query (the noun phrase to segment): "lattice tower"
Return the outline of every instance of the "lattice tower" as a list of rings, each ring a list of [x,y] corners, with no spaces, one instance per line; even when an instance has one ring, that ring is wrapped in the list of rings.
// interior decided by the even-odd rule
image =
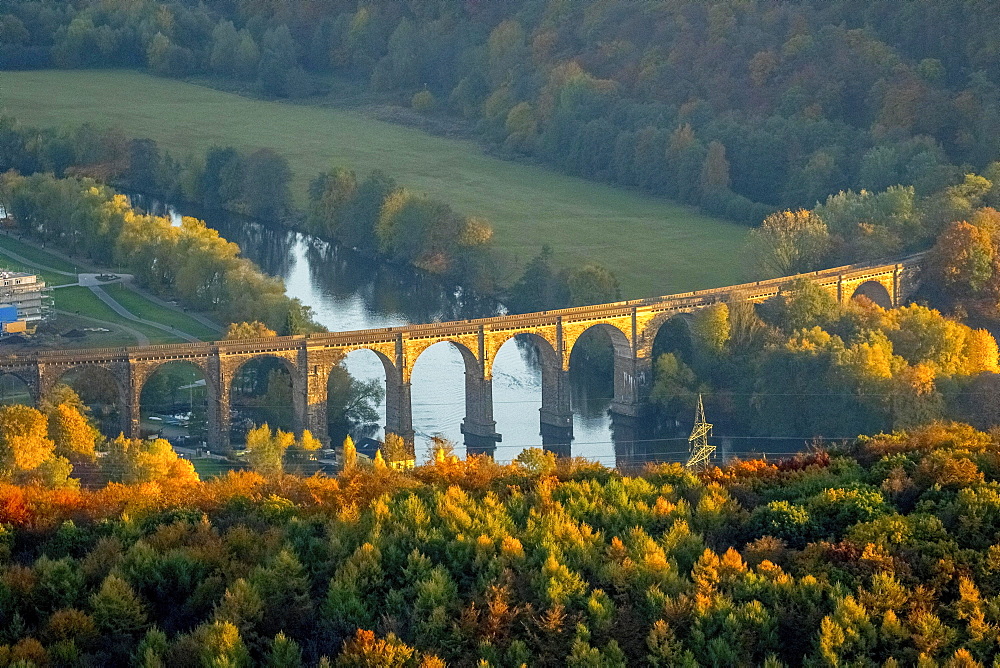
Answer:
[[[702,398],[700,394],[693,428],[689,438],[689,445],[690,455],[685,467],[693,469],[703,469],[708,465],[715,450],[715,446],[709,444],[708,439],[711,434],[713,425],[706,422]]]

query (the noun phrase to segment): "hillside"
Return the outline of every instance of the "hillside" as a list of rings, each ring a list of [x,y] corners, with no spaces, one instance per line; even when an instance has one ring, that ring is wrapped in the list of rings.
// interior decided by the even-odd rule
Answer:
[[[126,66],[174,77],[211,74],[267,97],[298,97],[326,89],[330,76],[346,79],[426,113],[446,113],[471,119],[484,143],[512,155],[531,156],[569,173],[635,187],[702,206],[735,219],[757,224],[770,207],[807,206],[845,188],[881,189],[899,183],[931,191],[955,180],[968,165],[978,171],[1000,156],[999,44],[994,36],[1000,13],[997,3],[977,1],[808,0],[793,3],[680,0],[637,2],[630,0],[546,0],[406,2],[215,0],[201,3],[136,1],[124,4],[84,0],[69,5],[51,0],[2,3],[0,68]]]

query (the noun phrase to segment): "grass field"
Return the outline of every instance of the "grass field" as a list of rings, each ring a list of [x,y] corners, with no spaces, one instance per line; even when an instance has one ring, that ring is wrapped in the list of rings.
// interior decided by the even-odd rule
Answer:
[[[14,252],[28,259],[61,271],[73,271],[72,264],[65,268],[67,264],[59,258],[47,254],[35,248],[6,235],[0,235],[0,247]],[[77,282],[75,277],[39,269],[28,265],[0,253],[0,268],[10,270],[36,274],[42,277],[48,286],[68,285]]]
[[[187,315],[159,305],[120,284],[105,287],[105,291],[125,308],[134,315],[170,326],[204,340],[213,341],[219,339],[223,336]]]
[[[149,339],[151,343],[183,343],[183,340],[159,329],[123,318],[103,302],[86,287],[75,286],[58,289],[54,294],[55,308],[126,326],[144,333]]]
[[[0,235],[0,245],[7,249],[33,261],[63,272],[75,273],[79,272],[79,267],[64,259],[8,235]]]
[[[33,342],[39,344],[40,349],[92,348],[99,347],[134,346],[140,343],[132,333],[113,323],[104,326],[112,331],[107,332],[83,331],[87,328],[93,328],[100,325],[81,317],[60,313],[55,315],[53,322],[54,328],[60,335],[75,329],[84,335],[72,338],[55,335],[36,335]]]
[[[199,476],[202,479],[214,478],[225,474],[238,468],[231,463],[224,460],[220,460],[212,458],[194,458],[190,460]]]
[[[509,162],[485,155],[475,142],[431,136],[419,130],[374,120],[357,111],[254,100],[191,84],[129,71],[0,71],[0,114],[12,115],[29,124],[54,126],[90,123],[123,128],[129,135],[152,138],[175,154],[200,153],[213,144],[247,149],[270,147],[287,157],[294,173],[293,191],[299,204],[304,201],[307,183],[320,171],[339,164],[363,173],[378,167],[409,187],[442,198],[463,213],[485,216],[494,222],[498,247],[509,258],[521,264],[548,242],[562,264],[598,261],[615,271],[627,297],[641,297],[730,284],[745,278],[735,258],[745,236],[746,228],[699,214],[685,206],[565,175],[540,167]],[[511,280],[518,271],[512,267],[505,280]]]

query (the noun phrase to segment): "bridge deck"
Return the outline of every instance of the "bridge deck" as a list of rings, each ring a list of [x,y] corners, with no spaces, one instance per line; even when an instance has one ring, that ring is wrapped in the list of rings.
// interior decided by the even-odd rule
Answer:
[[[7,363],[41,361],[52,363],[83,361],[94,362],[120,360],[165,359],[171,357],[186,358],[207,356],[215,352],[238,351],[257,354],[290,350],[306,346],[343,347],[395,342],[400,337],[407,339],[424,339],[478,334],[481,328],[496,332],[552,325],[559,321],[576,322],[628,316],[634,311],[653,312],[677,311],[723,301],[726,296],[738,295],[747,300],[758,301],[778,294],[782,286],[793,280],[804,278],[825,284],[824,279],[835,282],[846,276],[854,280],[880,276],[904,266],[919,263],[926,253],[919,253],[892,263],[864,263],[848,265],[792,276],[663,296],[516,315],[495,316],[470,320],[408,325],[395,327],[304,335],[200,343],[168,344],[127,347],[68,349],[57,351],[1,356],[0,361]]]

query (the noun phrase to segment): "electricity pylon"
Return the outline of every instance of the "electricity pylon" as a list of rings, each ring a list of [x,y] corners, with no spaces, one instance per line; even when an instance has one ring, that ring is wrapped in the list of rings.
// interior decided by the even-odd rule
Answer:
[[[698,404],[693,428],[689,438],[689,445],[690,455],[685,467],[692,469],[704,469],[708,464],[715,450],[715,446],[709,444],[708,439],[714,426],[706,421],[701,393],[699,395]]]

